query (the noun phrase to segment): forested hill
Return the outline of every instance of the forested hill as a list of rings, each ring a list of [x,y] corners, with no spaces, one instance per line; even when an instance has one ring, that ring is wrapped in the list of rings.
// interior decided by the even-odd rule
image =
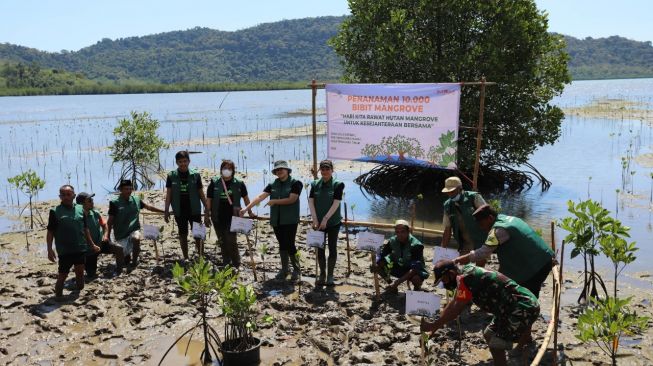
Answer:
[[[0,44],[0,63],[38,64],[42,68],[56,69],[82,74],[94,81],[126,83],[132,82],[173,84],[184,83],[204,84],[211,83],[242,83],[307,81],[314,78],[323,81],[339,80],[342,70],[335,52],[326,43],[328,39],[335,35],[344,17],[319,17],[274,22],[232,32],[201,28],[114,40],[104,39],[93,45],[74,52],[66,51],[51,53],[9,44]],[[653,48],[650,42],[638,42],[616,36],[596,39],[589,38],[581,39],[565,36],[571,58],[569,65],[572,76],[576,79],[642,77],[653,77]]]
[[[88,78],[102,80],[119,80],[138,79],[142,81],[162,83],[195,83],[289,81],[305,81],[315,78],[321,80],[337,80],[342,72],[336,55],[326,42],[336,34],[343,17],[320,17],[279,21],[232,32],[201,28],[170,32],[140,37],[133,37],[115,40],[104,39],[93,45],[74,52],[49,53],[10,44],[0,44],[0,63],[4,61],[28,63],[36,62],[42,67],[62,69],[85,74]]]
[[[613,36],[606,38],[591,38],[579,39],[565,35],[568,52],[570,56],[569,69],[574,79],[634,78],[641,77],[653,77],[653,47],[650,41],[646,42],[633,41],[619,36]]]

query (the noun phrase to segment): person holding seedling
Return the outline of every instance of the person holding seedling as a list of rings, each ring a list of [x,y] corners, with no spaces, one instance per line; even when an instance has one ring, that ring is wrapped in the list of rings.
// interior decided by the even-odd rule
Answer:
[[[300,217],[300,206],[299,197],[303,188],[302,182],[291,177],[292,169],[290,169],[286,161],[281,160],[274,162],[274,167],[272,171],[277,177],[274,182],[268,184],[264,191],[239,212],[242,216],[254,206],[268,197],[271,197],[267,204],[270,206],[270,223],[273,228],[276,237],[279,243],[279,249],[281,264],[281,269],[275,278],[281,280],[285,280],[289,271],[289,262],[293,265],[293,270],[291,280],[298,280],[301,274],[299,260],[296,255],[297,251],[295,244],[295,239]]]
[[[333,173],[333,163],[329,160],[322,160],[319,165],[321,178],[312,182],[309,197],[309,205],[311,213],[313,230],[325,231],[329,251],[327,274],[325,276],[326,259],[325,252],[325,248],[318,248],[318,255],[319,273],[317,284],[324,285],[326,280],[326,286],[334,286],[334,273],[337,257],[337,242],[342,218],[340,208],[340,204],[342,200],[344,188],[344,184],[332,177]]]
[[[237,233],[230,231],[232,217],[240,215],[241,198],[247,206],[250,202],[246,186],[244,182],[235,177],[236,170],[233,161],[229,160],[223,160],[220,167],[220,175],[212,178],[206,193],[207,201],[207,211],[210,212],[212,222],[220,244],[223,261],[223,265],[230,265],[236,268],[240,267],[241,259],[237,242]],[[248,212],[250,217],[255,217],[250,208]]]
[[[114,254],[116,261],[116,267],[114,275],[120,275],[124,262],[124,254],[122,248],[118,245],[103,240],[103,233],[108,230],[107,224],[99,211],[95,210],[93,198],[96,194],[90,193],[82,192],[76,196],[76,203],[83,206],[86,228],[85,232],[87,242],[100,248],[100,252],[87,252],[85,268],[88,278],[91,279],[96,276],[97,266],[97,261],[100,254]]]
[[[115,240],[123,249],[125,257],[125,263],[135,267],[138,263],[138,259],[140,251],[140,243],[142,239],[141,227],[139,219],[140,210],[143,208],[153,212],[164,213],[161,209],[146,204],[138,197],[132,195],[133,189],[133,185],[131,180],[121,180],[119,184],[120,195],[109,202],[109,218],[107,224],[107,230],[104,234],[103,241],[108,241],[113,230]]]
[[[164,219],[167,224],[169,222],[170,214],[169,208],[172,206],[174,218],[178,228],[179,238],[182,253],[184,260],[188,260],[188,243],[189,223],[192,230],[193,223],[200,224],[202,220],[201,205],[203,204],[205,208],[205,222],[208,227],[209,221],[209,211],[206,198],[202,189],[203,188],[201,176],[195,169],[189,169],[190,157],[188,151],[180,151],[175,154],[176,163],[178,168],[169,172],[166,181],[166,196],[164,208]],[[200,254],[201,239],[195,239],[196,252]]]
[[[436,285],[441,281],[446,289],[455,292],[453,300],[449,302],[442,312],[441,316],[435,322],[427,322],[422,317],[421,331],[433,333],[449,322],[456,319],[463,311],[472,302],[482,310],[494,315],[493,319],[485,329],[483,335],[489,347],[495,365],[502,366],[507,364],[505,352],[513,348],[513,343],[518,341],[521,346],[530,335],[531,326],[539,316],[540,310],[538,299],[526,288],[521,286],[501,273],[489,270],[469,264],[460,269],[450,259],[437,262],[434,268]]]
[[[450,177],[445,180],[445,187],[441,190],[449,197],[444,203],[443,225],[444,229],[442,241],[442,247],[447,249],[452,235],[456,240],[459,246],[458,250],[461,255],[467,254],[471,251],[480,248],[487,237],[487,231],[482,230],[472,215],[475,210],[486,204],[482,196],[476,192],[463,190],[462,183],[458,177]],[[478,261],[477,265],[483,265],[485,261]]]
[[[48,259],[52,262],[58,261],[58,273],[55,288],[55,296],[60,299],[63,295],[64,283],[71,268],[74,267],[77,291],[81,291],[84,287],[84,269],[86,252],[99,252],[100,248],[87,240],[85,233],[86,227],[83,208],[74,202],[75,195],[74,188],[70,185],[62,185],[59,190],[60,204],[49,211],[46,240]],[[56,252],[52,247],[54,241]]]
[[[425,264],[423,253],[424,245],[410,233],[410,224],[405,220],[397,220],[395,223],[395,233],[382,248],[376,259],[376,264],[372,267],[372,271],[379,273],[385,278],[388,283],[392,282],[386,289],[386,293],[397,293],[399,285],[407,281],[413,284],[415,290],[419,290],[424,280],[429,277]],[[393,283],[388,275],[398,278]]]

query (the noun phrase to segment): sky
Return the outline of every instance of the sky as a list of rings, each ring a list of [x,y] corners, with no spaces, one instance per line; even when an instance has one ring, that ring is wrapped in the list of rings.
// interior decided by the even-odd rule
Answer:
[[[347,0],[244,0],[236,1],[214,0],[112,0],[0,0],[0,43],[11,43],[53,52],[64,50],[76,50],[91,45],[104,38],[112,39],[189,29],[197,26],[229,31],[247,28],[258,24],[296,18],[349,14]],[[648,24],[653,10],[653,0],[536,0],[538,7],[549,14],[549,30],[579,38],[592,37],[596,38],[617,35],[640,41],[653,41],[653,27]]]

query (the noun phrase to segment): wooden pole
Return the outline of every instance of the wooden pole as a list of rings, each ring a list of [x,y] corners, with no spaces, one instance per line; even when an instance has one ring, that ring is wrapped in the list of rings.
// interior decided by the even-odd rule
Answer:
[[[375,298],[378,299],[380,298],[380,290],[378,274],[375,270],[374,273],[374,286],[376,295]],[[375,260],[375,254],[374,252],[370,252],[371,263],[373,267],[374,266],[376,265]]]
[[[316,128],[316,104],[317,88],[318,86],[314,78],[311,83],[312,95],[312,129],[313,157],[313,161],[312,172],[314,179],[317,179],[317,148],[316,135],[317,137]]]
[[[555,278],[552,278],[552,284],[554,292],[554,301],[553,306],[555,307],[554,314],[554,322],[553,345],[553,365],[558,365],[557,348],[557,332],[558,328],[557,319],[560,297],[555,295],[556,293],[556,286],[558,286],[555,281]],[[555,222],[551,221],[550,225],[551,235],[551,246],[554,253],[556,253],[555,228]]]
[[[345,213],[345,222],[344,220],[345,232],[346,247],[347,255],[347,273],[346,277],[349,277],[351,273],[351,269],[350,248],[349,236],[348,213],[348,207],[346,202],[344,203]]]
[[[258,281],[257,276],[256,268],[256,264],[254,258],[253,251],[249,238],[249,234],[245,234],[248,248],[248,253],[249,251],[251,265],[255,281]]]
[[[480,88],[480,100],[479,119],[477,128],[476,149],[476,154],[473,175],[473,190],[477,191],[478,187],[478,177],[480,165],[480,157],[482,136],[483,124],[484,113],[485,95],[485,89],[486,81],[484,75],[481,79]]]
[[[154,240],[155,256],[157,264],[160,262],[159,252],[158,251],[157,244],[157,240]]]

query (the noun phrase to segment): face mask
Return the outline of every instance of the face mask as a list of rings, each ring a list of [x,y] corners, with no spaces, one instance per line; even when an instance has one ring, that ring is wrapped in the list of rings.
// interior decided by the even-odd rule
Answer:
[[[445,284],[444,282],[443,285],[446,290],[452,291],[456,289],[457,285],[455,278],[454,280],[452,280],[451,279]]]
[[[221,172],[222,176],[226,178],[228,178],[232,176],[232,171],[228,169],[223,169]]]
[[[458,194],[450,199],[454,202],[455,202],[459,201],[461,197],[461,195],[459,192]]]

